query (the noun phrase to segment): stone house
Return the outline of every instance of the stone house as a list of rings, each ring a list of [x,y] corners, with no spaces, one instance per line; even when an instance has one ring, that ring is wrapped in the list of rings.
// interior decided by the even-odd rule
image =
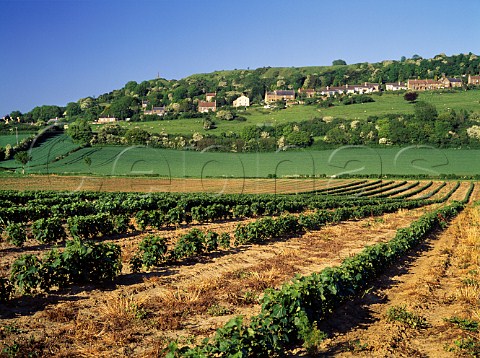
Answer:
[[[233,106],[236,107],[246,107],[250,106],[250,102],[249,97],[243,95],[237,98],[237,99],[233,101]]]
[[[212,102],[203,101],[199,101],[198,104],[198,112],[203,113],[211,112],[215,112],[216,110],[216,101]]]
[[[480,84],[480,76],[475,76],[469,75],[468,78],[468,84],[471,85],[479,86]]]
[[[295,91],[293,90],[276,90],[272,92],[266,92],[265,95],[265,103],[280,101],[278,100],[289,101],[295,100]]]

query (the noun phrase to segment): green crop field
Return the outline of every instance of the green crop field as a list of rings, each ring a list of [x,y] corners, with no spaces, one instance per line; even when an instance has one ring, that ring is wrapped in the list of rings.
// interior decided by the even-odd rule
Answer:
[[[244,122],[234,121],[215,120],[216,128],[208,131],[203,130],[203,118],[190,118],[173,120],[142,122],[119,122],[119,124],[128,128],[139,127],[149,132],[188,135],[198,132],[204,134],[209,133],[218,135],[222,133],[234,132],[238,133],[247,125],[274,125],[287,122],[296,122],[308,120],[313,118],[332,117],[337,117],[351,119],[365,119],[371,116],[379,116],[396,113],[413,113],[414,106],[403,99],[403,93],[386,93],[382,95],[372,95],[375,102],[351,105],[339,105],[329,108],[320,108],[313,106],[296,105],[282,110],[273,110],[260,107],[251,107],[239,115],[247,118]],[[464,110],[480,113],[480,90],[472,90],[451,93],[425,92],[420,93],[418,100],[435,104],[439,113],[449,109]],[[94,130],[99,127],[95,125]]]
[[[480,174],[480,150],[435,149],[428,147],[383,148],[353,147],[343,147],[333,150],[282,151],[277,153],[230,153],[183,151],[150,148],[139,146],[126,147],[118,146],[94,147],[80,149],[67,154],[78,147],[63,135],[53,138],[32,150],[33,160],[26,166],[26,171],[32,173],[59,174],[126,175],[134,176],[153,175],[165,177],[266,177],[274,175],[278,177],[306,175],[338,175],[343,173],[356,174],[388,174],[401,175],[430,174],[434,175],[445,174],[470,175]],[[12,170],[20,166],[13,160],[1,163],[0,167]]]
[[[32,136],[35,133],[19,133],[18,136],[14,134],[4,135],[0,135],[0,147],[6,147],[7,144],[10,144],[12,146],[17,145],[17,139],[19,144],[22,139]]]

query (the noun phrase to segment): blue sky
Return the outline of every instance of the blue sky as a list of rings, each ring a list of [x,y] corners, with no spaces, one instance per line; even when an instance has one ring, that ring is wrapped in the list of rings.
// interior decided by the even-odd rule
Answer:
[[[417,55],[427,58],[443,52],[449,55],[472,52],[480,55],[480,0],[277,0],[246,0],[242,1],[214,0],[0,0],[0,117],[16,109],[26,113],[36,106],[48,104],[63,106],[84,97],[95,96],[120,88],[131,79],[139,82],[160,76],[169,79],[179,79],[195,73],[206,73],[218,70],[248,68],[252,69],[264,66],[303,66],[330,65],[334,59],[344,59],[348,63],[373,62]]]

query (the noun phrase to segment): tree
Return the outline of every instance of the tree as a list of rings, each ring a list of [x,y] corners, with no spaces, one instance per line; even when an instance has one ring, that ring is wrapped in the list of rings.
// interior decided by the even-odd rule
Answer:
[[[342,59],[336,59],[338,60],[334,60],[332,63],[333,66],[342,65],[347,65],[346,61]]]
[[[12,120],[16,121],[18,117],[19,118],[22,118],[23,115],[22,114],[20,111],[16,110],[17,111],[12,111],[9,116]]]
[[[232,112],[228,110],[219,110],[216,114],[216,118],[220,119],[221,120],[225,120],[229,121],[234,119],[234,116]]]
[[[93,136],[92,130],[87,120],[82,119],[70,124],[67,130],[67,134],[72,138],[74,142],[79,143],[89,143]]]
[[[313,144],[313,140],[312,136],[307,133],[303,131],[294,131],[287,136],[286,137],[286,141],[289,145],[293,145],[301,147],[305,147],[309,146]]]
[[[435,106],[429,103],[422,101],[418,101],[415,105],[414,111],[416,119],[420,120],[421,121],[433,121],[437,118],[438,114]]]
[[[28,162],[32,160],[32,158],[28,153],[27,151],[19,151],[21,152],[17,152],[14,156],[15,161],[21,164],[22,166],[22,174],[26,173],[25,172],[25,166]]]
[[[412,103],[416,101],[418,97],[418,93],[416,92],[408,92],[404,94],[404,100],[408,101],[408,102]]]
[[[132,106],[136,105],[135,100],[134,98],[128,96],[124,96],[119,98],[114,101],[108,109],[108,114],[120,119],[125,119],[131,117],[134,113],[130,106]]]
[[[127,140],[129,144],[145,145],[150,137],[150,134],[146,131],[142,129],[138,128],[131,128],[125,133],[125,137]]]
[[[67,104],[66,111],[67,116],[70,117],[76,116],[81,114],[82,113],[82,109],[78,103],[74,102],[71,102]]]
[[[31,111],[32,119],[37,122],[39,121],[43,121],[47,122],[50,119],[54,118],[61,117],[63,112],[61,108],[57,106],[51,105],[45,105],[40,107],[36,107]]]
[[[205,118],[203,122],[203,128],[206,130],[214,129],[215,127],[215,123],[209,118]]]

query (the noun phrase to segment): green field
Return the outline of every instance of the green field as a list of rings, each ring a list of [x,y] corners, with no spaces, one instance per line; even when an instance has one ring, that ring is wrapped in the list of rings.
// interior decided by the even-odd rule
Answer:
[[[315,151],[311,150],[283,151],[276,153],[230,153],[183,151],[150,148],[139,146],[126,147],[116,146],[84,148],[65,155],[77,147],[63,135],[54,138],[31,151],[33,159],[26,167],[26,172],[33,173],[56,174],[124,175],[137,176],[152,175],[164,177],[267,177],[274,174],[278,177],[306,175],[339,175],[343,173],[356,174],[383,174],[404,175],[427,174],[435,175],[444,174],[471,175],[480,174],[480,150],[469,150],[422,148],[414,147],[394,148],[343,147],[333,150]],[[0,167],[19,171],[19,164],[12,160],[0,163]],[[88,157],[91,161],[90,164],[84,159]]]
[[[19,133],[18,136],[14,134],[8,135],[0,135],[0,147],[6,147],[7,144],[10,144],[12,146],[16,145],[18,139],[18,143],[20,143],[22,139],[30,137],[35,134],[33,133]]]
[[[315,106],[309,106],[299,105],[290,107],[284,110],[277,111],[258,107],[249,107],[245,113],[240,113],[248,120],[244,122],[215,120],[217,128],[207,131],[203,130],[203,118],[192,118],[162,121],[144,122],[119,122],[124,127],[139,127],[149,132],[188,135],[198,132],[204,134],[209,133],[218,135],[223,132],[227,133],[231,131],[239,133],[243,127],[250,125],[260,125],[265,124],[274,125],[287,122],[297,122],[311,119],[317,117],[337,117],[351,119],[365,119],[371,116],[381,116],[385,114],[400,113],[413,113],[414,106],[403,99],[403,94],[393,93],[386,93],[382,95],[372,95],[376,102],[352,105],[337,105],[333,107],[320,109]],[[451,93],[427,92],[421,92],[418,100],[435,104],[439,113],[448,109],[465,110],[480,113],[480,90],[470,90]]]

